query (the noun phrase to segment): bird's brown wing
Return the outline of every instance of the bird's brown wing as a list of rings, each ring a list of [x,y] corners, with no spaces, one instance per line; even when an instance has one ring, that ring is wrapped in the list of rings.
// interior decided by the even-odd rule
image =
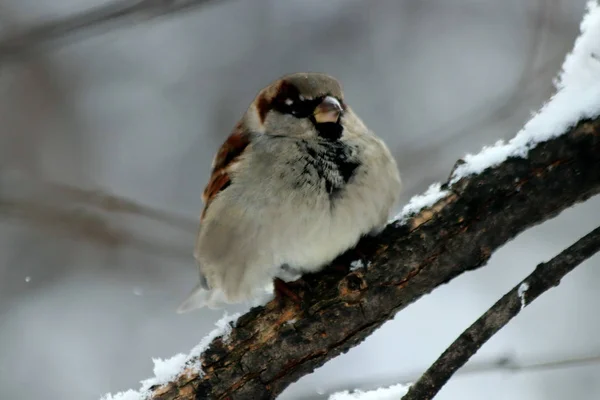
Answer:
[[[243,129],[240,122],[219,149],[213,161],[210,179],[203,192],[202,197],[204,204],[204,208],[202,212],[201,219],[203,219],[210,204],[217,194],[227,188],[231,182],[230,177],[230,173],[235,164],[239,161],[239,158],[250,143],[250,134]]]

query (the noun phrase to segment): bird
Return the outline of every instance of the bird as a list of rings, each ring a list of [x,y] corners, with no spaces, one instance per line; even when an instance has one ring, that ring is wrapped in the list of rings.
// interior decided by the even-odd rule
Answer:
[[[338,256],[355,246],[362,237],[381,233],[398,201],[402,185],[397,163],[385,143],[368,128],[346,102],[340,82],[332,76],[315,72],[285,74],[260,91],[214,157],[209,180],[202,194],[203,204],[194,254],[200,273],[198,283],[176,311],[182,313],[204,307],[215,308],[251,300],[267,287],[283,271],[291,271],[295,274],[313,273],[322,269]]]

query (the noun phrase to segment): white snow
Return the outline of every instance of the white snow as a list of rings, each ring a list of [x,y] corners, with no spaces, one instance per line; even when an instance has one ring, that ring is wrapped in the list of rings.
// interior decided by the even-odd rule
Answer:
[[[359,269],[364,268],[364,263],[363,261],[359,259],[360,260],[355,260],[350,263],[350,270],[353,271]]]
[[[168,359],[153,358],[154,366],[153,372],[155,376],[141,382],[141,387],[138,391],[130,390],[112,395],[113,394],[105,394],[100,400],[144,400],[148,398],[150,394],[149,388],[156,385],[163,385],[172,380],[186,369],[190,369],[202,373],[199,361],[191,361],[202,353],[214,339],[220,336],[226,341],[232,329],[232,322],[238,319],[241,314],[228,315],[226,312],[223,317],[216,323],[216,328],[203,338],[199,344],[194,347],[188,355],[180,353]]]
[[[581,34],[576,41],[572,52],[566,57],[558,78],[555,83],[558,92],[537,112],[517,135],[507,143],[500,141],[493,146],[485,148],[476,155],[469,154],[464,157],[465,164],[461,165],[454,171],[451,181],[453,183],[468,175],[482,172],[486,168],[495,166],[510,157],[526,157],[529,150],[537,144],[563,134],[580,120],[587,118],[594,118],[600,115],[600,61],[593,56],[600,53],[600,6],[596,0],[590,0],[587,4],[587,12],[581,23]]]
[[[400,213],[396,215],[395,220],[402,222],[404,222],[412,215],[418,212],[425,207],[431,206],[449,193],[445,190],[441,190],[441,183],[433,183],[424,194],[413,196],[403,208]]]
[[[529,150],[538,143],[548,140],[562,134],[581,119],[597,117],[600,113],[600,12],[600,6],[596,0],[590,0],[587,4],[587,12],[581,24],[581,36],[576,40],[573,50],[566,58],[561,72],[555,82],[557,92],[529,121],[517,135],[507,143],[500,141],[492,146],[485,147],[477,154],[467,154],[464,158],[465,163],[457,167],[450,180],[451,184],[471,174],[479,173],[504,161],[509,157],[526,157]],[[239,314],[230,316],[225,315],[217,324],[217,328],[207,335],[187,356],[180,353],[167,360],[153,359],[155,377],[142,381],[142,386],[139,391],[130,390],[113,395],[107,394],[100,400],[146,400],[149,394],[149,388],[154,385],[163,385],[187,368],[195,368],[200,372],[200,365],[189,362],[199,355],[218,336],[227,337],[231,329],[230,322],[238,318]],[[395,385],[390,387],[369,391],[340,392],[330,396],[328,400],[376,400],[399,399],[409,390],[407,385]],[[432,205],[449,193],[438,183],[433,183],[424,194],[414,196],[395,218],[403,223],[408,217],[424,208]],[[523,308],[525,305],[525,296],[529,286],[526,282],[517,289]],[[362,267],[362,262],[355,261],[356,268]]]
[[[31,277],[30,276],[26,276],[25,278],[25,282],[29,283],[31,281]]]
[[[351,394],[349,391],[345,391],[332,394],[327,400],[400,400],[407,392],[409,388],[409,385],[398,384],[385,388],[381,388],[374,390],[364,392],[359,390],[353,391]]]
[[[526,301],[525,297],[526,293],[529,288],[529,287],[528,283],[524,282],[518,287],[518,289],[517,294],[521,301],[521,310],[523,310],[524,309],[526,305]]]
[[[509,157],[526,157],[529,150],[537,144],[561,135],[582,119],[599,117],[600,112],[600,6],[597,0],[589,0],[587,4],[587,12],[581,23],[581,34],[575,42],[573,50],[566,58],[555,84],[557,91],[509,142],[499,141],[492,146],[486,146],[478,154],[468,154],[462,159],[466,162],[460,165],[454,170],[450,181],[451,185],[469,175],[479,173],[504,161]],[[440,183],[433,183],[424,194],[415,196],[409,202],[395,218],[396,221],[405,222],[412,215],[424,208],[432,205],[447,194],[447,190],[442,192]]]

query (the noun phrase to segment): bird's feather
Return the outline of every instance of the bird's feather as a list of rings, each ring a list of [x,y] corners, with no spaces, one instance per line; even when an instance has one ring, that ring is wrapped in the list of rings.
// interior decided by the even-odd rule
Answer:
[[[210,204],[217,194],[226,189],[231,183],[230,173],[235,164],[244,150],[250,143],[250,134],[241,128],[241,124],[238,124],[234,130],[221,146],[214,158],[210,178],[203,192],[202,198],[204,203],[204,208],[202,212],[201,220],[203,219]]]

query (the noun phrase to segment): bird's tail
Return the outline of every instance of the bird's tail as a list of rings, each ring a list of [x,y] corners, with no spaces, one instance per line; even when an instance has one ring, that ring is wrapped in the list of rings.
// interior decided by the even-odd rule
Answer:
[[[181,303],[177,309],[178,314],[186,313],[199,308],[206,307],[214,309],[218,308],[226,303],[225,297],[222,291],[218,289],[208,289],[206,285],[201,282],[199,282],[190,293],[186,299]]]

